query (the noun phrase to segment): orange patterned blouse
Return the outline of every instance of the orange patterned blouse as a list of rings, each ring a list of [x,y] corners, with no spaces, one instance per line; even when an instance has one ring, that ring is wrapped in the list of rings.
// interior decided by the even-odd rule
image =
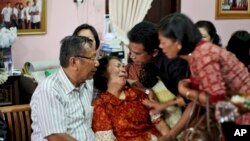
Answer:
[[[115,136],[117,141],[148,141],[151,139],[151,135],[159,136],[160,134],[156,129],[152,123],[150,119],[149,110],[140,102],[144,99],[148,98],[145,93],[131,88],[125,87],[124,90],[126,97],[123,101],[120,99],[108,92],[101,93],[99,97],[95,100],[93,104],[94,108],[92,127],[94,132],[103,131],[107,131],[112,130]]]

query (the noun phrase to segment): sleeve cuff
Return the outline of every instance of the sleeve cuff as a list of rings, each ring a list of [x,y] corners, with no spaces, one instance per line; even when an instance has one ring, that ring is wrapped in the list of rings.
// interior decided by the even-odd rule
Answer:
[[[95,133],[95,141],[115,141],[116,137],[114,135],[112,130],[109,130],[105,131],[99,131]]]
[[[210,99],[210,103],[216,103],[225,99],[225,95],[223,94],[219,94],[221,95],[212,95],[208,96],[210,97],[209,101]]]

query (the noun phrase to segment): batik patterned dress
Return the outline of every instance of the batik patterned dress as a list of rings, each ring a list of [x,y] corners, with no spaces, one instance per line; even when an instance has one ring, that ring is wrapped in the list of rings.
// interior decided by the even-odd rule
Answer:
[[[94,132],[96,133],[96,138],[102,138],[102,140],[106,140],[103,138],[109,138],[110,140],[125,141],[149,141],[153,139],[151,138],[156,138],[156,136],[159,136],[159,133],[151,122],[148,108],[144,106],[141,102],[144,99],[148,99],[147,95],[143,92],[133,89],[126,87],[124,89],[126,97],[123,101],[120,99],[108,92],[101,93],[98,99],[94,101],[93,105],[94,107],[94,111],[92,127]]]
[[[215,45],[211,43],[205,42],[200,42],[192,53],[191,57],[191,61],[189,62],[191,73],[191,83],[196,84],[199,90],[202,90],[208,93],[210,97],[210,102],[215,103],[220,100],[224,99],[229,91],[239,93],[250,93],[250,75],[246,67],[231,53],[222,48]]]

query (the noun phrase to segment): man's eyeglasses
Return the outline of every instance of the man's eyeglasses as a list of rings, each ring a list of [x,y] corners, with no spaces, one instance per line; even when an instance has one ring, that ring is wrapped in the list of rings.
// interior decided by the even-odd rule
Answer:
[[[98,56],[88,57],[77,55],[79,56],[74,56],[77,57],[87,59],[92,61],[96,61],[100,58]]]

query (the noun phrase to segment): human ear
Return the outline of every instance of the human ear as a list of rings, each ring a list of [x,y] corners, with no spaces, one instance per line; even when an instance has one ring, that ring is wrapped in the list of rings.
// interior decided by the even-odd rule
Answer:
[[[154,49],[152,56],[155,57],[158,55],[159,51],[158,49]]]
[[[181,50],[182,48],[182,46],[180,42],[178,41],[175,42],[175,43],[177,46],[178,50]]]
[[[178,47],[178,50],[181,50],[182,47],[180,46],[182,45],[178,45],[177,49]]]
[[[68,65],[75,69],[79,68],[77,66],[77,61],[76,57],[70,57],[69,60],[69,64]]]

